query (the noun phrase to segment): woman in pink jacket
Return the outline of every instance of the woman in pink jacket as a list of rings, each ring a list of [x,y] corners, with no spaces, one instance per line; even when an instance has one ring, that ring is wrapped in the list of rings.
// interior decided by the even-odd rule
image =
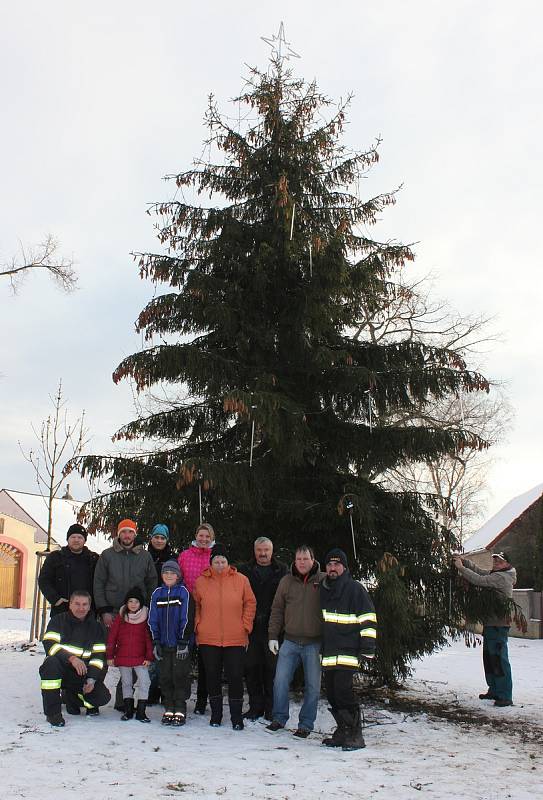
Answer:
[[[215,536],[213,527],[208,523],[200,523],[195,532],[195,537],[190,547],[180,553],[178,562],[181,569],[185,585],[192,596],[197,578],[210,566],[211,549],[214,544]],[[205,714],[208,695],[205,669],[200,651],[198,649],[198,671],[197,700],[194,710],[195,714]]]

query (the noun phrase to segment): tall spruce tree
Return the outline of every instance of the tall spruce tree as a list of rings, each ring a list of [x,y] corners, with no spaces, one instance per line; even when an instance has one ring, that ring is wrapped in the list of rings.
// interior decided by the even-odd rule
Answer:
[[[124,359],[114,372],[114,381],[131,378],[140,392],[160,385],[171,399],[124,426],[115,437],[148,448],[134,456],[84,457],[80,470],[94,479],[107,477],[113,490],[93,502],[94,524],[112,527],[122,515],[134,515],[144,528],[159,520],[170,523],[179,544],[185,544],[199,518],[199,496],[205,516],[232,547],[233,558],[247,558],[255,535],[268,534],[285,553],[302,540],[314,546],[320,558],[330,546],[342,546],[348,553],[356,577],[387,576],[375,597],[382,615],[383,668],[380,674],[389,681],[407,673],[409,658],[432,650],[459,609],[444,565],[451,548],[428,509],[430,498],[388,490],[378,482],[381,473],[404,462],[419,461],[485,443],[467,431],[393,422],[409,409],[423,407],[449,395],[489,388],[484,377],[468,369],[457,353],[416,340],[374,343],[354,333],[361,305],[382,307],[382,296],[394,290],[394,272],[414,257],[408,245],[371,239],[368,232],[380,212],[395,201],[395,192],[361,200],[357,181],[379,160],[377,147],[353,153],[342,142],[346,104],[334,109],[313,83],[297,80],[275,60],[268,72],[254,71],[238,101],[254,116],[243,129],[230,125],[211,100],[206,118],[209,150],[218,156],[197,162],[192,169],[173,176],[178,198],[152,206],[166,254],[137,254],[141,275],[170,289],[152,299],[139,316],[137,326],[150,346]],[[399,598],[413,625],[390,656]],[[388,575],[386,554],[393,554],[394,575]],[[354,559],[350,515],[357,545]]]

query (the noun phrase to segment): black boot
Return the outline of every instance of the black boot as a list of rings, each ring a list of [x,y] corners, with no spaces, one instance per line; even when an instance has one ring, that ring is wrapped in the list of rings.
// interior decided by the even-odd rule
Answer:
[[[80,715],[81,711],[81,705],[79,700],[76,694],[72,692],[62,691],[62,700],[66,706],[66,712],[71,715]]]
[[[364,739],[362,734],[360,708],[358,706],[348,709],[342,709],[337,712],[344,721],[345,727],[345,739],[341,749],[344,751],[352,751],[364,748],[365,744]]]
[[[150,706],[160,704],[161,700],[161,691],[159,686],[151,684],[149,691],[149,695],[147,701],[147,705]]]
[[[118,711],[125,711],[124,699],[122,695],[122,683],[120,678],[116,687],[114,709]]]
[[[243,699],[234,699],[230,698],[229,703],[232,727],[235,730],[243,730],[244,728],[242,712]]]
[[[59,727],[64,726],[64,720],[62,716],[61,693],[59,689],[55,689],[51,690],[42,688],[42,694],[43,710],[47,720],[50,724]],[[44,680],[48,680],[47,678],[42,680],[42,685]]]
[[[337,726],[331,736],[322,740],[322,744],[328,747],[342,747],[345,742],[345,724],[337,709],[329,708],[330,711],[336,722]]]
[[[210,725],[214,727],[219,727],[222,721],[223,707],[223,701],[222,694],[218,696],[210,697],[209,699],[211,710],[211,714]]]
[[[65,727],[65,720],[60,712],[57,713],[48,715],[47,714],[46,718],[50,725],[54,727]]]
[[[138,700],[136,712],[136,720],[145,723],[150,723],[151,721],[146,715],[146,708],[147,702],[144,698],[140,700]],[[133,707],[133,700],[132,705]]]
[[[243,713],[243,719],[246,719],[250,721],[255,721],[264,716],[264,710],[261,710],[250,707],[247,711]]]
[[[134,698],[125,698],[123,702],[124,706],[124,712],[121,718],[122,721],[126,721],[132,719],[134,715]]]
[[[197,696],[196,705],[195,703],[194,713],[200,715],[204,715],[206,710],[207,698],[206,696]]]

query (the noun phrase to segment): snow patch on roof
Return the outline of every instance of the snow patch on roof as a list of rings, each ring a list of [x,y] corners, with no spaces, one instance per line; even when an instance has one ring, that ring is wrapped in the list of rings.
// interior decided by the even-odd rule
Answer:
[[[77,522],[77,515],[82,505],[79,501],[54,498],[53,503],[52,536],[56,543],[62,546],[66,543],[66,534],[69,526]],[[6,489],[6,493],[27,513],[46,534],[48,526],[48,508],[46,499],[38,494],[14,491]],[[111,539],[100,531],[97,535],[89,534],[87,545],[90,550],[99,553],[111,545]]]
[[[527,509],[543,495],[543,483],[536,486],[527,492],[514,498],[492,517],[474,534],[464,542],[464,551],[469,553],[478,550],[484,549]]]

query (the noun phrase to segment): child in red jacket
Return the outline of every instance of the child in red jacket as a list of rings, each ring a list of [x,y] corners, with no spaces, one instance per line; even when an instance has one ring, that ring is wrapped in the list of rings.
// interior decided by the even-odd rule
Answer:
[[[135,718],[145,724],[151,721],[145,714],[150,684],[148,668],[153,658],[153,647],[147,620],[149,610],[144,604],[143,593],[136,587],[127,592],[124,603],[109,630],[106,651],[108,665],[118,667],[121,675],[123,698],[125,710],[121,720],[130,720],[134,717],[133,670],[136,674],[138,682],[138,700]]]

